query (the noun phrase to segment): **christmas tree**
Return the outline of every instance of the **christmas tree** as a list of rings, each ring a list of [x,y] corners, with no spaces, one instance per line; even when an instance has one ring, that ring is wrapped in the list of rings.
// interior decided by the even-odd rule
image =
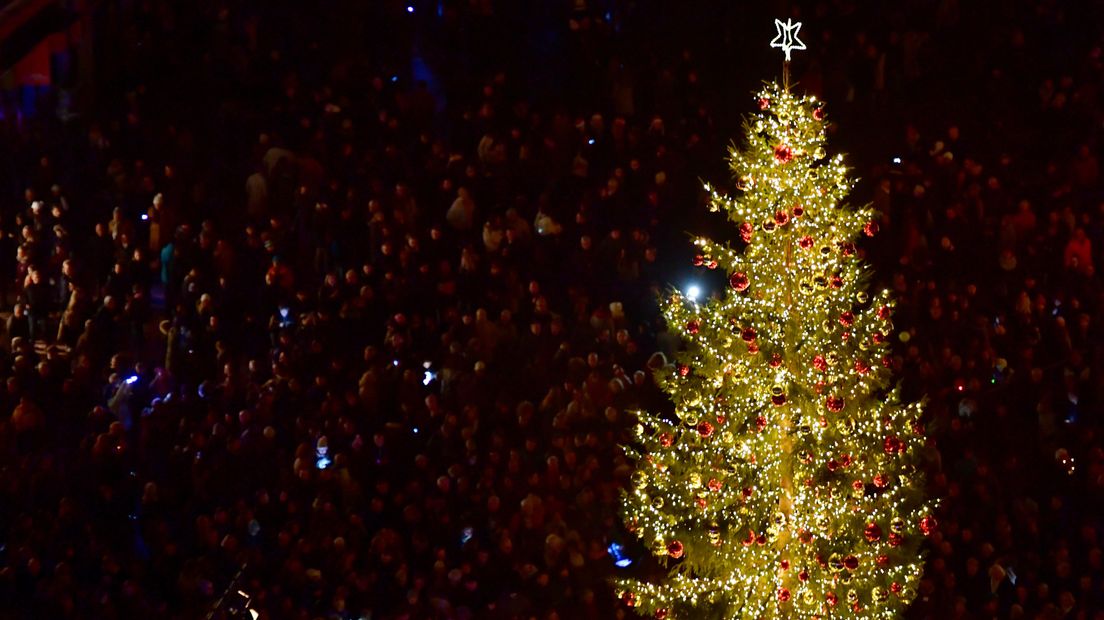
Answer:
[[[626,447],[637,466],[623,500],[624,523],[667,567],[665,580],[617,580],[622,599],[646,617],[698,620],[709,618],[893,618],[911,602],[922,567],[919,545],[935,525],[918,466],[924,440],[919,403],[903,404],[892,381],[889,351],[892,305],[888,290],[868,295],[869,269],[855,246],[860,235],[878,232],[872,209],[848,206],[844,201],[852,185],[841,155],[827,156],[825,107],[813,97],[796,95],[787,87],[769,84],[758,95],[759,112],[745,122],[746,145],[729,153],[738,193],[729,198],[706,185],[711,210],[723,210],[740,229],[737,247],[698,238],[695,266],[726,271],[730,290],[701,303],[675,292],[662,305],[668,325],[681,331],[685,345],[672,366],[657,372],[657,380],[674,403],[674,415],[640,412],[633,443]]]

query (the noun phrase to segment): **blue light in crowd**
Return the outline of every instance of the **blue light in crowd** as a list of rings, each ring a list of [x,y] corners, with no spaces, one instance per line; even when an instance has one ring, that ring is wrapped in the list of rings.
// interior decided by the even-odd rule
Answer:
[[[595,143],[595,139],[593,138],[588,139],[588,145],[594,145]]]
[[[606,551],[614,558],[615,565],[620,568],[625,568],[629,566],[633,563],[633,560],[625,556],[622,545],[616,542],[611,542]]]
[[[137,382],[138,378],[137,375],[133,375],[124,380],[127,385],[131,385]]]

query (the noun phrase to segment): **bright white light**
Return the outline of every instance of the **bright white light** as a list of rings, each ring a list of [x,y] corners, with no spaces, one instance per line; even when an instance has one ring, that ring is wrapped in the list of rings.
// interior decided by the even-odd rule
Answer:
[[[806,46],[797,36],[801,28],[802,23],[798,22],[794,23],[791,18],[784,22],[775,18],[777,34],[770,44],[770,48],[779,48],[783,50],[787,62],[791,61],[791,50],[805,50]]]
[[[149,219],[149,215],[146,213],[144,213],[140,215],[142,221],[148,221]]]
[[[326,456],[320,456],[316,462],[318,469],[323,470],[327,468],[333,461]]]
[[[125,381],[126,385],[131,385],[137,382],[138,378],[137,375],[135,375],[128,377]]]
[[[256,620],[258,619],[260,615],[258,611],[253,609],[248,609],[249,613],[252,619],[252,620]]]
[[[424,373],[424,377],[422,382],[424,386],[428,386],[432,381],[436,379],[437,375],[433,371],[426,370]]]
[[[697,285],[690,285],[686,291],[686,296],[691,302],[696,301],[701,294],[701,288]]]
[[[414,13],[415,10],[413,6],[411,5],[407,5],[406,10],[407,12],[411,14]]]
[[[892,161],[893,161],[893,163],[898,165],[902,163],[902,159],[899,157],[894,157]]]
[[[595,139],[591,138],[587,140],[589,145],[594,145],[595,143]]]

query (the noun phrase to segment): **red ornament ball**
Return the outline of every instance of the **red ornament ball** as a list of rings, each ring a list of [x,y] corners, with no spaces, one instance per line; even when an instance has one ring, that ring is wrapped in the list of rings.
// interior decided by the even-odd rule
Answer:
[[[778,593],[778,600],[783,603],[788,601],[791,595],[789,589],[782,587],[784,588],[779,588]]]
[[[843,467],[848,467],[853,462],[852,458],[849,454],[845,454],[840,457],[840,462]]]
[[[890,565],[890,559],[888,555],[882,554],[876,557],[875,561],[877,565],[882,567]]]
[[[867,374],[871,369],[868,363],[861,359],[857,360],[854,367],[856,372],[861,375]]]
[[[814,108],[812,112],[812,116],[815,120],[819,121],[823,121],[825,117],[824,107],[822,105]]]
[[[844,242],[840,244],[841,253],[846,257],[851,256],[855,253],[856,249],[854,244],[850,242]]]
[[[621,598],[625,605],[629,607],[634,607],[636,600],[635,593],[627,591],[622,594]]]
[[[879,232],[879,227],[878,223],[874,221],[871,221],[866,223],[863,230],[866,235],[871,237]]]
[[[892,582],[890,588],[891,591],[896,594],[899,594],[902,590],[903,589],[900,583],[896,582]]]
[[[666,620],[668,616],[668,610],[664,608],[661,608],[656,611],[654,615],[657,620]]]
[[[680,376],[685,377],[690,373],[690,367],[685,364],[677,364],[677,371]]]
[[[890,310],[888,306],[884,305],[879,308],[878,313],[878,317],[882,320],[888,320],[890,316]]]
[[[755,341],[757,337],[757,333],[755,329],[751,327],[746,327],[741,332],[741,338],[746,342],[751,342]]]
[[[707,421],[703,421],[698,424],[697,429],[699,433],[703,437],[707,438],[712,435],[714,431],[714,427]]]
[[[838,461],[833,458],[828,461],[826,465],[829,471],[834,472],[840,467]]]
[[[857,479],[852,482],[852,488],[857,491],[864,490],[865,486],[862,480]]]
[[[687,322],[686,327],[686,331],[691,334],[697,334],[699,331],[700,325],[699,321],[695,319]]]
[[[777,368],[781,366],[782,360],[781,355],[777,353],[773,353],[771,357],[769,364],[772,368]]]
[[[799,572],[798,577],[800,581],[804,582],[808,581],[809,577],[809,573],[805,570],[803,570]]]
[[[820,355],[816,355],[813,359],[812,363],[815,368],[823,372],[827,370],[828,366],[826,359]]]
[[[884,333],[880,332],[875,332],[872,336],[872,342],[877,345],[884,344],[888,339]]]
[[[716,492],[721,490],[723,486],[722,482],[715,478],[711,478],[708,482],[708,488],[712,491]]]
[[[826,601],[829,607],[833,607],[837,606],[839,600],[837,595],[833,592],[828,592],[826,595]]]
[[[704,256],[700,255],[696,255],[692,260],[692,264],[696,267],[702,266],[705,260]]]
[[[864,529],[864,536],[868,542],[875,542],[881,539],[883,533],[879,525],[874,522],[869,522]]]
[[[763,416],[758,416],[756,419],[756,426],[758,431],[762,431],[767,426],[767,419]]]
[[[895,532],[891,532],[888,536],[888,542],[891,547],[896,547],[902,544],[903,540],[903,536],[900,534]]]
[[[669,447],[673,444],[673,440],[672,436],[668,433],[663,433],[659,435],[659,442],[661,446],[665,447]]]
[[[814,244],[814,239],[810,236],[803,236],[799,241],[799,246],[803,249],[807,249],[811,248]]]
[[[847,555],[843,560],[844,567],[850,570],[854,570],[859,566],[859,561],[857,557],[853,555]]]
[[[782,226],[786,225],[789,221],[789,215],[783,210],[777,210],[774,216],[774,221],[778,226]]]
[[[710,261],[706,263],[706,265],[707,269],[714,270],[718,267],[718,262],[715,260],[710,260]]]
[[[834,413],[841,411],[845,405],[845,401],[843,397],[835,396],[829,396],[826,400],[826,405],[828,410]]]
[[[873,483],[876,487],[880,488],[884,488],[888,485],[888,481],[887,477],[883,474],[876,474],[873,479]]]
[[[837,289],[842,287],[843,281],[840,276],[833,276],[830,281],[830,287]]]
[[[749,354],[755,354],[759,352],[760,348],[756,342],[750,342],[747,346]]]
[[[780,394],[776,395],[772,395],[771,399],[773,406],[783,406],[786,402],[786,398],[785,394]]]
[[[750,282],[746,274],[739,272],[731,274],[729,282],[731,287],[738,292],[742,292],[748,289]]]
[[[780,567],[784,570],[788,570],[790,566],[790,562],[789,561],[784,559],[780,561]]]
[[[904,448],[903,442],[895,436],[890,435],[886,437],[883,443],[884,452],[888,455],[897,454],[903,452]]]
[[[798,206],[793,207],[792,212],[794,218],[800,218],[804,213],[804,208],[800,205],[796,205]]]
[[[935,518],[929,515],[922,518],[919,523],[919,528],[924,535],[930,535],[936,528],[938,524]]]
[[[849,311],[842,313],[839,319],[839,323],[845,327],[851,327],[854,323],[855,317],[853,313]]]
[[[677,540],[674,540],[669,543],[667,547],[668,555],[674,559],[678,559],[682,557],[684,553],[684,544]]]
[[[765,111],[770,107],[770,99],[766,97],[760,97],[758,100],[759,109]]]
[[[750,243],[751,241],[753,231],[753,227],[749,222],[745,222],[741,224],[739,229],[741,238],[745,243]]]
[[[774,150],[774,158],[780,163],[784,164],[790,162],[793,158],[793,152],[792,148],[784,144],[779,144]]]

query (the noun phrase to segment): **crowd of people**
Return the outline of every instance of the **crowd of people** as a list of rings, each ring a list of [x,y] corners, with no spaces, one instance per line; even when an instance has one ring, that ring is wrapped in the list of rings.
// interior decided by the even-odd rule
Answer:
[[[241,590],[263,618],[612,618],[632,615],[610,591],[610,542],[632,543],[618,520],[619,493],[633,469],[620,450],[634,408],[667,406],[650,375],[679,346],[660,321],[654,296],[691,272],[686,230],[715,233],[728,224],[704,214],[699,178],[724,186],[724,147],[751,101],[746,87],[729,107],[727,64],[690,44],[669,56],[628,35],[644,19],[627,3],[565,3],[552,48],[566,52],[555,67],[573,77],[571,92],[549,100],[532,96],[535,67],[502,55],[489,33],[502,32],[505,8],[493,2],[441,3],[438,17],[419,2],[409,23],[400,4],[338,12],[306,24],[283,2],[261,10],[204,0],[193,3],[150,1],[126,8],[118,46],[144,53],[106,52],[123,96],[108,96],[78,121],[3,119],[0,143],[13,156],[0,173],[0,300],[10,311],[0,376],[0,618],[228,617]],[[1058,2],[979,3],[997,13],[953,2],[886,3],[868,15],[839,0],[818,3],[806,18],[810,61],[793,67],[799,85],[828,99],[835,147],[851,151],[863,181],[853,199],[874,201],[883,215],[882,234],[863,244],[868,260],[899,297],[895,359],[908,396],[928,395],[929,488],[942,499],[913,618],[1104,618],[1101,404],[1104,212],[1097,159],[1104,38]],[[748,65],[752,83],[771,71]],[[985,25],[983,41],[964,36]]]

